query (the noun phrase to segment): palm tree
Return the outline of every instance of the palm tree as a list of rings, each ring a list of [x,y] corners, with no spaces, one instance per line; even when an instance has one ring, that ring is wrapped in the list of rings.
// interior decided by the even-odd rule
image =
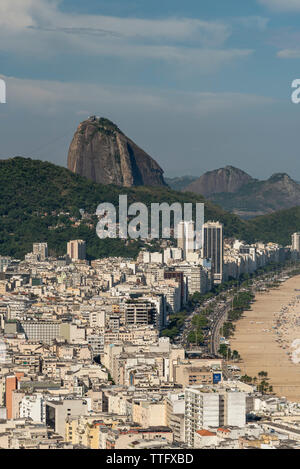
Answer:
[[[261,379],[265,377],[266,379],[268,375],[268,373],[264,371],[260,371],[258,374],[259,378]]]
[[[238,360],[240,359],[240,355],[239,354],[235,349],[232,353],[232,359],[234,360]]]

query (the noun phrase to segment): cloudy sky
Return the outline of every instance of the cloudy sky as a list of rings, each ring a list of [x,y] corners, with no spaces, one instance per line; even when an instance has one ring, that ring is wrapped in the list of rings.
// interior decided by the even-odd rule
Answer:
[[[0,76],[7,83],[7,104],[0,104],[0,159],[19,155],[51,161],[66,166],[68,146],[78,123],[93,114],[111,119],[129,136],[159,162],[168,176],[189,174],[194,175],[229,164],[237,166],[258,178],[266,178],[276,172],[286,172],[300,181],[300,106],[291,103],[291,82],[300,77],[300,0],[21,0],[0,0]]]

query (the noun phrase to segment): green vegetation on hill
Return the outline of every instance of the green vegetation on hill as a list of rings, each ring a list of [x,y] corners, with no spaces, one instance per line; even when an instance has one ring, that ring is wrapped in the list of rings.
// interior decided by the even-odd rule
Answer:
[[[248,221],[249,229],[254,239],[259,239],[263,242],[276,242],[283,245],[287,245],[291,244],[291,235],[295,232],[300,231],[300,206],[280,211],[267,215],[257,217]]]
[[[128,195],[128,204],[138,201],[145,203],[149,208],[151,203],[166,202],[170,204],[174,202],[204,202],[203,197],[192,194],[185,194],[173,191],[166,187],[145,187],[125,188],[112,185],[101,185],[74,174],[67,169],[47,162],[18,157],[0,161],[0,254],[22,258],[24,254],[31,251],[33,242],[42,241],[48,242],[51,254],[62,255],[66,252],[66,244],[68,240],[81,238],[87,241],[87,251],[89,258],[97,258],[111,255],[136,256],[143,242],[131,240],[125,241],[114,239],[100,240],[97,236],[95,230],[97,219],[95,215],[90,219],[81,220],[80,209],[84,209],[86,213],[94,214],[98,205],[103,202],[109,202],[118,207],[120,193]],[[237,217],[226,212],[210,203],[206,204],[206,219],[217,219],[223,221],[228,236],[239,235],[244,229],[244,222]]]
[[[119,194],[128,194],[128,205],[136,201],[145,203],[149,208],[152,203],[189,203],[205,202],[205,220],[218,220],[224,223],[225,236],[229,237],[233,236],[251,242],[258,240],[279,242],[285,244],[289,242],[291,233],[300,229],[300,207],[246,222],[216,206],[199,195],[174,191],[166,187],[141,187],[128,188],[94,183],[63,168],[47,162],[18,157],[0,161],[0,254],[22,258],[24,254],[31,251],[33,242],[42,241],[48,242],[51,254],[62,255],[66,252],[66,242],[71,239],[83,239],[87,241],[87,251],[89,258],[94,258],[117,255],[128,256],[136,256],[140,248],[145,244],[141,241],[112,239],[100,240],[95,231],[97,220],[95,213],[98,204],[105,202],[113,203],[118,208]],[[79,209],[83,209],[92,217],[81,219]],[[151,249],[156,248],[155,243]]]

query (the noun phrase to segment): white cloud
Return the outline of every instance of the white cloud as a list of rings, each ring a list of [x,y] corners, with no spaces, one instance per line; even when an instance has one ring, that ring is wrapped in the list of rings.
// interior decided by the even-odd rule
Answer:
[[[57,15],[56,30],[80,35],[93,34],[111,35],[115,37],[157,39],[180,40],[195,39],[200,43],[207,45],[218,46],[223,44],[230,35],[230,27],[220,22],[207,22],[196,19],[187,19],[185,18],[179,19],[152,20],[132,18],[122,18],[103,16],[98,15],[94,16],[84,15],[77,16]]]
[[[122,108],[159,111],[192,113],[202,115],[208,112],[217,112],[223,110],[236,109],[270,104],[275,101],[270,98],[255,95],[229,92],[184,92],[164,90],[146,90],[141,88],[126,86],[109,86],[69,82],[47,81],[22,79],[3,76],[7,84],[8,94],[7,105],[11,110],[26,109],[35,114],[52,115],[61,112],[67,112],[71,109],[75,114],[85,116],[96,113],[102,108],[106,109],[118,107]]]
[[[300,11],[300,0],[258,0],[258,3],[274,11],[296,12]]]
[[[124,18],[98,15],[66,14],[61,12],[58,7],[60,2],[56,0],[1,0],[0,9],[0,26],[5,28],[7,33],[9,29],[13,31],[21,31],[29,28],[35,31],[54,32],[59,32],[81,36],[95,35],[128,38],[140,38],[156,40],[187,40],[192,39],[206,46],[216,47],[224,44],[231,33],[230,26],[219,21],[202,21],[198,19],[182,18],[171,18],[154,20],[133,18]]]
[[[279,51],[278,51],[277,55],[279,58],[286,59],[300,59],[300,49],[284,49]]]
[[[0,5],[0,25],[1,29],[7,31],[11,30],[12,32],[23,31],[25,28],[37,25],[39,20],[48,18],[51,21],[56,16],[58,4],[59,2],[55,0],[1,0]]]
[[[128,60],[151,59],[183,64],[194,64],[204,71],[213,69],[233,60],[245,57],[251,54],[251,50],[226,48],[225,43],[231,34],[231,26],[218,21],[203,21],[199,19],[181,18],[170,18],[154,20],[133,18],[122,18],[97,15],[69,14],[63,13],[59,8],[60,0],[1,0],[0,7],[0,50],[24,56],[26,54],[44,59],[59,54],[70,54],[77,55],[84,54],[96,56],[110,56]]]
[[[122,45],[116,41],[112,41],[93,44],[83,41],[79,41],[78,45],[84,52],[100,56],[123,58],[134,60],[138,59],[145,60],[151,59],[156,60],[183,65],[187,63],[190,67],[195,66],[199,70],[204,72],[213,70],[234,60],[245,58],[254,52],[249,49],[217,49],[167,45],[163,44],[159,45],[153,44],[129,44],[123,43]]]
[[[246,28],[251,29],[255,29],[260,31],[264,31],[266,30],[270,20],[269,18],[258,16],[249,16],[245,17],[238,17],[233,19],[233,24],[238,24]]]

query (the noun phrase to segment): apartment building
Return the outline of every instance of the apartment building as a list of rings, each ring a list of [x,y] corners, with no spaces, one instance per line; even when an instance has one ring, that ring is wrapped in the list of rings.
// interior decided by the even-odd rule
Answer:
[[[223,228],[223,224],[218,222],[211,222],[211,221],[204,224],[203,227],[202,240],[203,238],[203,259],[211,259],[213,275],[214,283],[218,284],[222,282],[223,278],[223,259],[224,251]]]
[[[38,394],[26,395],[22,398],[19,404],[19,414],[20,418],[30,418],[33,422],[40,423],[45,423],[45,399],[42,394],[36,393]]]
[[[165,400],[166,410],[166,423],[167,427],[171,428],[173,432],[175,442],[185,442],[185,396],[184,392],[174,393],[170,392]]]
[[[82,240],[74,240],[67,243],[67,254],[69,258],[73,261],[81,260],[85,260],[86,258],[86,242]]]
[[[291,248],[293,256],[295,257],[295,255],[298,256],[300,255],[300,232],[296,232],[292,234],[292,246]]]
[[[195,225],[194,221],[183,221],[178,224],[177,231],[177,247],[182,250],[184,259],[186,259],[190,253],[194,253],[196,245],[195,244]]]
[[[34,243],[33,246],[33,251],[32,251],[35,256],[37,256],[38,260],[43,261],[48,257],[48,247],[47,243]]]
[[[58,434],[64,437],[65,435],[65,426],[67,417],[85,415],[89,412],[90,409],[88,403],[89,399],[77,399],[68,398],[57,401],[46,401],[45,408],[46,425],[53,430]]]
[[[132,419],[134,423],[138,424],[142,427],[150,427],[162,425],[162,426],[166,426],[167,421],[166,414],[166,406],[164,402],[147,401],[139,400],[134,400],[132,406]]]
[[[231,391],[227,389],[199,386],[185,388],[185,434],[186,442],[190,447],[194,447],[195,439],[195,432],[198,430],[207,430],[221,426],[228,425],[239,427],[244,427],[246,423],[246,397],[245,393],[237,391]]]
[[[162,329],[166,322],[165,315],[165,307],[164,302],[163,295],[158,295],[149,297],[143,296],[137,298],[133,298],[125,300],[124,307],[125,326],[140,325],[148,325],[153,324],[158,330]]]
[[[195,432],[200,429],[206,429],[209,427],[218,427],[219,423],[219,395],[204,388],[197,387],[193,388],[190,387],[185,389],[185,440],[189,447],[194,447]]]
[[[37,321],[34,320],[30,321],[20,321],[21,331],[25,333],[26,340],[41,341],[49,344],[55,339],[60,338],[60,329],[61,323],[58,321]]]

